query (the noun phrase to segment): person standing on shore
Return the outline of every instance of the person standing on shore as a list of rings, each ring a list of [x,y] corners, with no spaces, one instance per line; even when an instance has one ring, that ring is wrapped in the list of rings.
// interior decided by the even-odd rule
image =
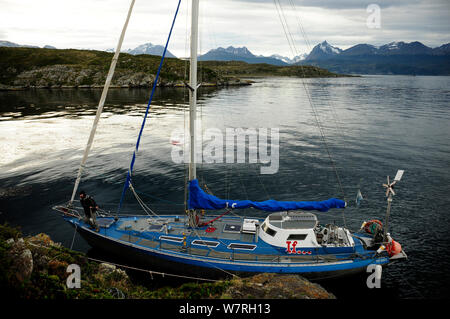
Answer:
[[[85,216],[84,221],[92,226],[98,233],[99,229],[99,228],[96,221],[96,213],[99,208],[94,199],[90,196],[85,193],[85,191],[81,191],[79,194],[80,198],[80,202],[84,210],[85,214]]]

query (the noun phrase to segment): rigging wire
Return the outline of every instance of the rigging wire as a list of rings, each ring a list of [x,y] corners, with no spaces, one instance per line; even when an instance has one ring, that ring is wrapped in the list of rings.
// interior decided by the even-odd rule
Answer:
[[[325,87],[319,86],[319,90],[320,88],[323,94],[324,92],[326,96],[325,102],[326,101],[332,112],[332,117],[336,126],[337,130],[340,135],[342,140],[345,141],[345,137],[343,131],[341,122],[334,106],[331,98],[330,93]],[[293,9],[294,13],[297,23],[299,29],[306,43],[308,52],[311,51],[311,45],[308,37],[303,26],[300,16],[296,8],[296,6],[293,0],[289,0],[292,9]],[[345,190],[340,180],[339,175],[336,168],[335,170],[339,185],[345,201],[348,203],[348,200],[346,196]],[[343,210],[343,216],[344,224],[346,227],[346,220],[345,213]],[[303,66],[300,64],[301,68]]]
[[[141,207],[147,215],[152,216],[148,213],[150,212],[153,215],[158,218],[162,218],[160,216],[156,214],[153,210],[148,207],[145,203],[139,196],[136,192],[130,180],[129,185],[129,187],[137,200]]]
[[[85,257],[88,259],[96,262],[105,263],[111,264],[115,266],[121,267],[144,272],[148,272],[151,276],[154,274],[161,275],[162,277],[167,276],[182,278],[194,280],[198,280],[214,282],[220,281],[219,280],[197,277],[181,275],[174,274],[161,272],[145,269],[120,264],[107,261],[103,261],[98,259],[96,259],[89,257]]]
[[[138,271],[146,272],[150,274],[153,280],[153,274],[160,275],[163,277],[165,276],[181,278],[189,279],[194,280],[198,280],[214,282],[221,281],[219,280],[211,279],[207,278],[197,277],[182,275],[160,272],[152,270],[134,267],[130,266],[103,260],[98,259],[86,256],[85,257],[86,259],[94,261],[94,262],[111,264],[112,265]],[[42,248],[51,249],[51,247],[49,247],[29,242],[27,243],[31,245]]]
[[[70,250],[72,250],[74,243],[77,231],[77,225],[78,224],[74,223],[75,227],[74,228],[74,232],[72,240],[70,247]]]
[[[189,167],[188,163],[184,160],[187,157],[185,155],[187,150],[186,143],[187,139],[186,122],[187,116],[186,116],[188,108],[184,107],[183,118],[183,155],[184,159],[183,159],[184,167],[184,212],[186,213],[188,210],[187,206],[188,194],[188,173]],[[187,83],[188,76],[187,75],[187,59],[188,53],[189,35],[188,31],[189,19],[189,10],[190,6],[186,4],[186,22],[185,31],[186,29],[185,36],[185,62],[184,79],[184,83]],[[184,92],[183,97],[184,105],[188,105],[188,94],[186,94],[188,89],[184,85],[183,92]]]
[[[290,4],[295,16],[298,28],[300,32],[305,40],[307,49],[307,51],[311,52],[311,45],[308,37],[304,29],[303,25],[301,21],[300,15],[293,0],[289,0]],[[328,103],[332,111],[333,115],[333,119],[340,134],[343,140],[344,140],[344,136],[342,127],[341,122],[335,108],[332,103]],[[322,92],[326,94],[327,98],[325,101],[331,101],[330,95],[328,90],[321,88],[323,87],[319,86],[320,89],[323,89]]]
[[[306,76],[305,70],[300,63],[300,69],[302,73],[303,77],[301,79],[306,95],[310,105],[323,143],[325,148],[332,167],[337,179],[338,184],[341,191],[343,195],[345,201],[348,202],[346,198],[345,192],[338,172],[336,164],[331,153],[330,148],[327,141],[325,131],[319,117],[317,109],[314,104],[308,88],[304,80]],[[291,53],[295,56],[299,55],[299,52],[295,46],[295,42],[286,19],[286,14],[285,16],[284,10],[279,0],[274,0],[278,15],[284,31],[285,35],[290,47]],[[343,211],[343,218],[344,226],[346,226],[345,214]]]
[[[163,53],[160,62],[153,84],[152,90],[150,96],[147,106],[144,118],[140,129],[135,148],[127,175],[124,185],[117,213],[119,213],[122,206],[123,201],[125,194],[127,190],[131,184],[131,177],[136,157],[139,147],[140,140],[142,136],[143,131],[149,111],[151,107],[151,103],[155,92],[158,80],[163,64],[168,45],[172,34],[173,29],[179,9],[182,0],[179,0],[173,20],[171,26],[170,30]]]

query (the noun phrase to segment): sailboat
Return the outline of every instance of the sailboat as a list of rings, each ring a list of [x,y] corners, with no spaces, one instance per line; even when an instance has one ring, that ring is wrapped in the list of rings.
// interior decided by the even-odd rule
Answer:
[[[314,211],[326,212],[330,210],[345,209],[347,202],[336,198],[320,201],[283,201],[269,200],[258,202],[246,200],[222,199],[206,192],[200,187],[197,177],[195,153],[196,145],[196,102],[198,85],[197,80],[197,53],[199,0],[192,0],[190,70],[190,82],[185,84],[189,88],[190,150],[188,194],[188,210],[174,210],[173,215],[146,214],[142,215],[99,214],[97,218],[98,229],[93,229],[87,220],[83,219],[83,210],[74,204],[76,194],[111,80],[134,3],[133,0],[114,55],[99,104],[96,116],[80,166],[71,199],[66,205],[54,206],[55,210],[93,247],[143,263],[149,269],[204,278],[219,278],[234,275],[243,276],[260,273],[297,274],[314,280],[353,274],[366,271],[368,265],[384,266],[407,257],[401,245],[393,240],[387,230],[387,226],[378,221],[364,222],[360,230],[352,234],[347,228],[333,224],[321,225]],[[122,194],[129,190],[134,191],[132,180],[132,171],[148,109],[147,108]],[[387,221],[394,192],[393,187],[400,179],[404,171],[399,171],[393,183],[386,183],[388,200]],[[264,214],[264,218],[240,216],[237,212],[250,207]],[[178,5],[151,95],[154,91],[180,3]],[[122,196],[118,211],[122,204]],[[146,204],[140,201],[142,207]]]

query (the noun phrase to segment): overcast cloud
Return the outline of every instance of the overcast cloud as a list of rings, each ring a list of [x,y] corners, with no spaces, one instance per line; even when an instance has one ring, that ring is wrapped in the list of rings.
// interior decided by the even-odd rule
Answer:
[[[275,53],[291,57],[295,53],[308,52],[316,44],[325,40],[331,44],[344,49],[359,43],[379,45],[395,41],[419,41],[433,48],[450,42],[450,0],[399,0],[395,1],[335,0],[278,0],[288,24],[289,31],[295,40],[295,51],[288,45],[274,0],[205,0],[200,2],[200,49],[202,53],[219,46],[246,46],[255,54],[269,55]],[[52,45],[58,48],[83,48],[100,49],[115,48],[131,0],[39,0],[0,0],[0,40],[39,46]],[[136,0],[123,48],[133,48],[143,43],[164,44],[167,36],[178,0]],[[190,2],[183,0],[169,49],[173,53],[178,56],[188,56],[188,38]],[[376,29],[368,28],[366,23],[369,13],[365,10],[370,3],[380,6],[381,28]],[[300,26],[305,30],[306,39],[301,35]]]

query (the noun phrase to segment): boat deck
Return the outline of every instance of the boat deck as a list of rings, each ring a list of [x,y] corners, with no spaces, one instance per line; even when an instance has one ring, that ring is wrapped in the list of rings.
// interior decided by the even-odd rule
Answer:
[[[209,272],[223,276],[224,272],[247,273],[263,272],[284,273],[299,273],[314,277],[336,276],[364,270],[370,263],[385,264],[389,262],[389,257],[375,256],[373,251],[367,251],[360,240],[352,236],[355,240],[355,246],[328,247],[324,246],[312,247],[297,247],[297,254],[288,254],[286,247],[272,246],[258,236],[259,227],[248,227],[248,218],[223,216],[211,223],[194,229],[188,226],[186,216],[122,216],[118,218],[103,216],[97,218],[99,230],[95,230],[83,221],[80,216],[64,207],[55,207],[55,210],[62,212],[65,220],[72,224],[91,246],[144,261],[147,267],[154,267],[163,271],[186,272],[202,276]],[[215,218],[209,216],[207,221]],[[261,225],[263,220],[257,219]]]
[[[176,221],[174,217],[170,218],[163,218],[147,217],[149,218],[127,219],[119,220],[117,230],[140,232],[153,232],[158,233],[165,232],[166,235],[175,236],[181,236],[202,238],[219,239],[235,240],[249,243],[258,241],[256,234],[245,233],[241,232],[243,219],[238,217],[223,217],[206,226],[193,229],[187,226],[187,221],[185,217],[180,218]]]
[[[187,217],[166,217],[121,218],[115,223],[109,218],[98,218],[97,221],[100,227],[100,234],[115,237],[121,241],[152,249],[176,252],[196,256],[201,256],[226,260],[233,260],[286,263],[317,262],[332,262],[342,260],[342,257],[347,258],[349,253],[354,252],[353,247],[340,258],[338,254],[323,254],[317,253],[302,255],[287,255],[284,248],[274,247],[258,239],[258,233],[242,233],[243,218],[238,217],[222,217],[210,224],[194,229],[187,226]],[[263,219],[258,221],[262,223]]]

